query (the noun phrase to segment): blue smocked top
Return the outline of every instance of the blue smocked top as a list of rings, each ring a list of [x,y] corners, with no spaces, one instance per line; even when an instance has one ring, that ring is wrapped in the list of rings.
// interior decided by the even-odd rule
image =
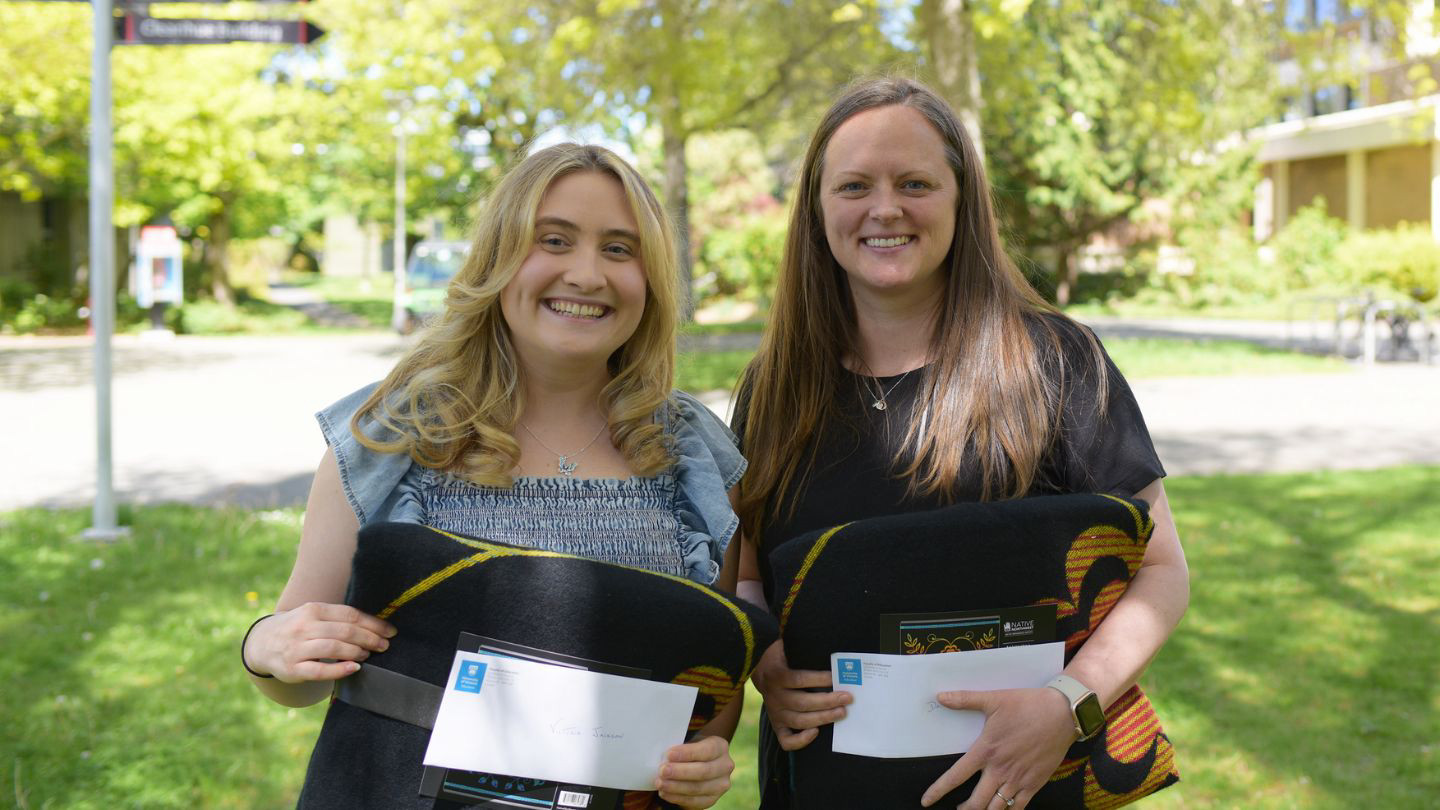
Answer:
[[[416,464],[407,455],[377,453],[358,443],[349,428],[353,416],[379,383],[360,388],[315,415],[336,458],[344,493],[361,526],[386,521],[412,522],[508,543],[569,553],[680,575],[705,585],[715,582],[726,547],[740,524],[727,495],[747,468],[733,434],[709,409],[688,394],[676,391],[660,416],[672,438],[676,464],[656,476],[607,479],[519,476],[511,489],[480,486]],[[371,419],[363,419],[360,428],[377,441],[391,435]]]

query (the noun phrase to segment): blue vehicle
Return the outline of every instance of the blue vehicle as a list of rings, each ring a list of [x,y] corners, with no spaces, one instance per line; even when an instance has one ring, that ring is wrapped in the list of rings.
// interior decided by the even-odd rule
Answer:
[[[411,333],[443,309],[446,291],[450,281],[463,266],[469,247],[467,243],[459,242],[425,240],[415,246],[407,263],[404,298],[405,318],[401,331],[406,334]]]

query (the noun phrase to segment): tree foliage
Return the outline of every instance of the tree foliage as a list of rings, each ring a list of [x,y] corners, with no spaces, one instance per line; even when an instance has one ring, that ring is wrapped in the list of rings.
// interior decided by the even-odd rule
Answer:
[[[224,240],[282,231],[296,241],[333,212],[387,223],[392,217],[396,130],[405,127],[408,151],[407,210],[413,222],[429,215],[456,220],[537,137],[560,123],[581,134],[598,131],[632,144],[644,164],[653,155],[662,193],[700,254],[710,229],[750,228],[721,198],[743,185],[763,186],[757,151],[784,182],[818,116],[845,81],[898,66],[934,79],[962,112],[980,116],[989,166],[1008,225],[1028,250],[1049,249],[1057,267],[1097,232],[1144,215],[1144,200],[1165,199],[1176,222],[1222,222],[1246,201],[1253,163],[1247,151],[1219,145],[1276,110],[1266,60],[1280,36],[1279,20],[1260,0],[854,0],[734,0],[325,0],[302,10],[330,33],[304,49],[254,45],[116,48],[114,58],[118,224],[138,223],[163,212],[209,241],[217,295],[224,295]],[[33,197],[84,195],[89,84],[89,8],[72,3],[0,3],[0,188]],[[286,4],[205,6],[206,15],[283,17],[303,12]],[[726,138],[708,135],[746,129],[758,139],[742,167],[725,165]],[[1317,49],[1322,31],[1286,46]],[[183,16],[195,7],[157,7],[154,13]],[[1394,0],[1366,0],[1391,14]]]
[[[32,200],[43,194],[73,195],[85,188],[87,175],[87,141],[90,48],[80,45],[89,41],[90,10],[74,4],[0,3],[0,96],[0,191],[12,191]]]
[[[896,53],[881,32],[881,8],[876,0],[836,3],[825,0],[740,0],[718,3],[701,0],[556,0],[541,12],[546,18],[564,18],[547,48],[547,64],[559,66],[567,97],[565,108],[583,120],[621,121],[638,114],[636,125],[659,128],[664,159],[663,196],[675,215],[686,251],[685,288],[689,288],[689,203],[687,146],[695,134],[743,127],[763,135],[778,123],[814,117],[839,87],[855,75],[885,67]]]
[[[1141,215],[1145,200],[1171,198],[1183,189],[1244,177],[1230,161],[1214,158],[1222,142],[1256,122],[1270,106],[1264,33],[1268,18],[1258,3],[1206,0],[1178,4],[1159,0],[1117,0],[1101,4],[1071,0],[1034,0],[1009,24],[992,14],[978,39],[985,104],[983,112],[990,168],[1006,220],[1028,249],[1045,248],[1053,255],[1062,299],[1069,288],[1072,253],[1098,232]]]

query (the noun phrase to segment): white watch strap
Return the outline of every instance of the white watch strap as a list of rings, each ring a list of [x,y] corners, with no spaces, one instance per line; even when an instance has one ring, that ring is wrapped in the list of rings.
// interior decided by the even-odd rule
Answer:
[[[1055,689],[1065,695],[1072,708],[1087,694],[1093,691],[1071,676],[1061,674],[1048,683],[1047,687]]]

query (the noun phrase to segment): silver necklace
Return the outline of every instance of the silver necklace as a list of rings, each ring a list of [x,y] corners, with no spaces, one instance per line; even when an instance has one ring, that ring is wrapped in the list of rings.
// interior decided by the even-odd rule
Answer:
[[[865,362],[860,360],[868,376],[864,377],[867,394],[873,384],[876,395],[870,407],[882,412],[887,410],[887,398],[914,369],[907,370],[886,390],[881,387],[877,378]]]
[[[600,429],[584,447],[579,450],[569,454],[561,453],[550,447],[522,421],[518,424],[543,448],[557,457],[557,472],[566,477],[572,477],[578,465],[578,457],[586,452],[608,428],[608,424],[602,425]]]

